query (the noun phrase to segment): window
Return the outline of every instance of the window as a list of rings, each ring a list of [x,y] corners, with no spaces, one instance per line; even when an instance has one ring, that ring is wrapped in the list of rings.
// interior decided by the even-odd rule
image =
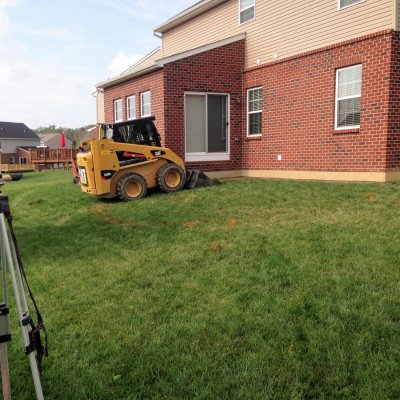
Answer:
[[[355,4],[360,3],[366,0],[339,0],[339,9],[341,9],[346,8]]]
[[[262,88],[257,88],[247,90],[247,135],[250,136],[262,135]]]
[[[114,101],[114,120],[115,122],[119,122],[123,120],[122,103],[122,99],[120,99]]]
[[[27,162],[27,158],[25,157],[20,157],[19,159],[19,163],[22,164],[26,164]]]
[[[335,129],[343,129],[360,128],[360,115],[361,93],[362,71],[362,64],[336,70],[336,96],[335,119]]]
[[[9,164],[13,165],[14,163],[14,156],[10,156],[9,159]]]
[[[135,96],[129,96],[131,97],[127,97],[127,118],[128,120],[137,118],[136,117],[136,105]]]
[[[249,21],[254,19],[255,17],[255,0],[239,0],[239,23],[242,24]]]
[[[185,96],[185,128],[186,150],[186,161],[200,161],[229,160],[229,96],[225,94],[187,93]]]
[[[151,92],[149,91],[147,92],[141,93],[141,116],[143,117],[152,115],[151,114]]]

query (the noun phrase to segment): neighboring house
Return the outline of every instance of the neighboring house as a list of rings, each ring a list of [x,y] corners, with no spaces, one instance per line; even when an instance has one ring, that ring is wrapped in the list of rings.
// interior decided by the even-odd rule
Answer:
[[[100,127],[99,126],[95,126],[86,130],[86,134],[83,136],[82,141],[88,141],[99,138],[100,131]]]
[[[61,138],[61,134],[59,133],[39,133],[40,141],[40,146],[42,147],[46,147],[49,149],[61,149],[59,148],[69,149],[73,148],[73,142],[68,139],[64,136],[65,138],[65,145],[63,148],[60,143]]]
[[[400,178],[400,0],[336,0],[268,2],[264,0],[203,0],[155,28],[153,32],[161,38],[162,46],[120,75],[97,85],[98,122],[110,123],[154,114],[164,145],[178,153],[189,167],[218,172],[219,176],[246,176],[279,178],[387,181]]]
[[[40,138],[30,129],[26,125],[22,123],[4,122],[0,122],[0,145],[1,149],[0,156],[0,164],[23,164],[30,163],[29,154],[29,148],[36,148],[40,143]]]

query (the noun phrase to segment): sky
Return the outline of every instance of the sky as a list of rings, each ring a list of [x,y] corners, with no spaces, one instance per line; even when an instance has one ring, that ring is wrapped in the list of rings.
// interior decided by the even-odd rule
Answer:
[[[54,125],[61,127],[76,128],[96,123],[96,102],[93,94],[96,84],[119,74],[160,45],[160,40],[153,35],[153,28],[194,4],[197,0],[57,0],[0,0],[0,121],[22,122],[32,129]]]

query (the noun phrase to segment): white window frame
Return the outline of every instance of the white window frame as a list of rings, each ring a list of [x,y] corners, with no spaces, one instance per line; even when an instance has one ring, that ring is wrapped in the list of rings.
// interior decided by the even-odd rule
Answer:
[[[261,113],[261,117],[262,119],[263,109],[263,96],[262,99],[262,103],[261,110],[253,111],[249,111],[249,93],[252,91],[261,89],[262,92],[264,87],[260,86],[256,87],[247,89],[246,109],[247,137],[251,138],[255,137],[259,137],[262,136],[262,132],[257,134],[251,134],[249,133],[250,127],[250,120],[249,116],[252,114]]]
[[[126,98],[127,116],[127,120],[131,120],[136,119],[136,97],[135,95],[131,95]],[[133,108],[132,107],[130,109],[130,102],[133,101]],[[130,111],[133,109],[133,115],[132,117]]]
[[[355,5],[361,3],[365,2],[367,0],[358,0],[355,2],[349,5],[342,7],[341,6],[341,0],[338,0],[338,10],[341,10],[346,9]]]
[[[151,91],[145,91],[140,94],[141,104],[141,117],[146,117],[151,116]],[[149,94],[150,102],[148,103],[144,103],[143,98],[145,94]],[[150,113],[146,114],[144,114],[144,105],[149,105],[150,107]]]
[[[13,156],[9,156],[9,163],[7,164],[14,165],[15,163],[15,157]]]
[[[19,157],[19,164],[21,164],[26,164],[27,162],[27,157]],[[22,160],[25,160],[25,162],[23,163]]]
[[[240,0],[238,0],[239,4],[238,10],[239,8],[238,19],[239,25],[242,25],[251,21],[253,21],[256,17],[256,0],[253,0],[253,5],[247,7],[242,9],[241,8]],[[254,8],[254,16],[253,18],[243,22],[241,22],[241,18],[240,17],[242,12],[247,10],[251,8]]]
[[[227,93],[198,92],[184,92],[184,112],[185,134],[185,162],[211,161],[230,161],[230,95]],[[206,100],[206,110],[207,112],[208,102],[208,95],[212,95],[227,96],[227,129],[226,133],[227,147],[227,152],[215,153],[200,152],[186,153],[186,97],[188,95],[193,95],[204,96]],[[206,112],[205,117],[205,125],[208,126],[208,116]],[[207,133],[206,136],[207,139]]]
[[[119,122],[123,121],[123,104],[122,99],[116,99],[118,100],[114,100],[114,122]],[[117,112],[117,103],[120,103],[121,105],[120,109],[121,111],[121,117],[120,119],[116,118],[118,117]]]
[[[347,96],[339,98],[338,97],[339,75],[339,71],[346,69],[350,69],[362,66],[362,64],[358,64],[350,66],[339,68],[336,71],[335,93],[335,130],[344,130],[359,129],[361,124],[357,125],[350,125],[343,127],[339,127],[338,124],[338,109],[339,101],[349,99],[358,98],[362,99],[362,90],[360,91],[360,95],[352,96]],[[363,79],[361,74],[361,87],[362,85],[362,79]],[[360,121],[361,119],[361,109],[360,111]],[[360,102],[361,104],[361,99]]]

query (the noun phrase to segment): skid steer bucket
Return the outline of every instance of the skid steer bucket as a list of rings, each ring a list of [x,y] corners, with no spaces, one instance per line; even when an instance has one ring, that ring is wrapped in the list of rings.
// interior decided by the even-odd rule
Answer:
[[[204,173],[198,170],[192,170],[188,169],[187,171],[186,169],[186,187],[192,189],[198,187],[208,187],[214,185],[214,181],[211,179]]]

